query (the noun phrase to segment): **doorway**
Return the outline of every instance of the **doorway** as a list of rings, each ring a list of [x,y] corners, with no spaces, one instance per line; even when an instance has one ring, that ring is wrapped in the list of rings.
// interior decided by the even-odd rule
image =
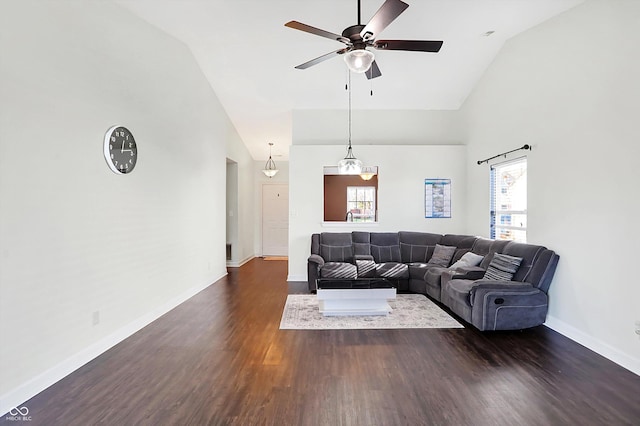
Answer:
[[[262,188],[262,256],[288,256],[288,184],[264,184]]]

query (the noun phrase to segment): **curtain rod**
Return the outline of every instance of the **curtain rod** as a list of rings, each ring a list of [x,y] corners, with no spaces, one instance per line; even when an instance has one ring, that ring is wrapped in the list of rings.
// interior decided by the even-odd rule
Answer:
[[[526,144],[521,147],[513,150],[502,153],[486,159],[477,161],[477,164],[480,165],[485,162],[488,164],[489,161],[496,158],[504,156],[506,157],[507,154],[512,153],[516,151],[523,150],[531,150],[531,146],[527,144]]]

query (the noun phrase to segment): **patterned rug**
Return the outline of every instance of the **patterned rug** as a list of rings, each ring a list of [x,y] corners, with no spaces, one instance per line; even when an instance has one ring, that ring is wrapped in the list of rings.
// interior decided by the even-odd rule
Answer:
[[[388,329],[411,328],[464,328],[461,324],[423,295],[415,294],[398,294],[396,299],[388,302],[393,310],[388,316],[333,316],[325,317],[320,313],[316,295],[308,295],[292,294],[287,297],[279,329],[309,329],[313,330],[326,329]]]

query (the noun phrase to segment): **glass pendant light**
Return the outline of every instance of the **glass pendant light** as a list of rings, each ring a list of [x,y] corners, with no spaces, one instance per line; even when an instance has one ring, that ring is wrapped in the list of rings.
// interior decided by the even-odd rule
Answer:
[[[273,143],[269,143],[269,158],[266,163],[265,167],[262,171],[267,177],[271,178],[277,174],[279,170],[277,168],[274,161],[273,160],[271,154],[271,148],[273,145]]]
[[[351,141],[351,76],[349,72],[348,90],[349,96],[348,123],[349,129],[348,148],[346,157],[338,162],[338,169],[340,174],[351,175],[357,175],[361,173],[363,163],[355,157],[352,150]]]

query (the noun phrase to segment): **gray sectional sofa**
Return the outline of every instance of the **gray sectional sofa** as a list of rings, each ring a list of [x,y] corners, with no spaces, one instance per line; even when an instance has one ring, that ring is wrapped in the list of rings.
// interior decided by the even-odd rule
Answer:
[[[506,330],[530,328],[545,323],[548,306],[547,293],[559,259],[555,252],[542,246],[502,240],[491,240],[467,235],[439,234],[419,232],[370,232],[355,231],[338,233],[317,233],[311,235],[311,254],[308,259],[308,285],[310,291],[315,292],[317,278],[346,279],[370,277],[383,277],[391,281],[399,291],[425,294],[444,305],[466,322],[481,330]]]

